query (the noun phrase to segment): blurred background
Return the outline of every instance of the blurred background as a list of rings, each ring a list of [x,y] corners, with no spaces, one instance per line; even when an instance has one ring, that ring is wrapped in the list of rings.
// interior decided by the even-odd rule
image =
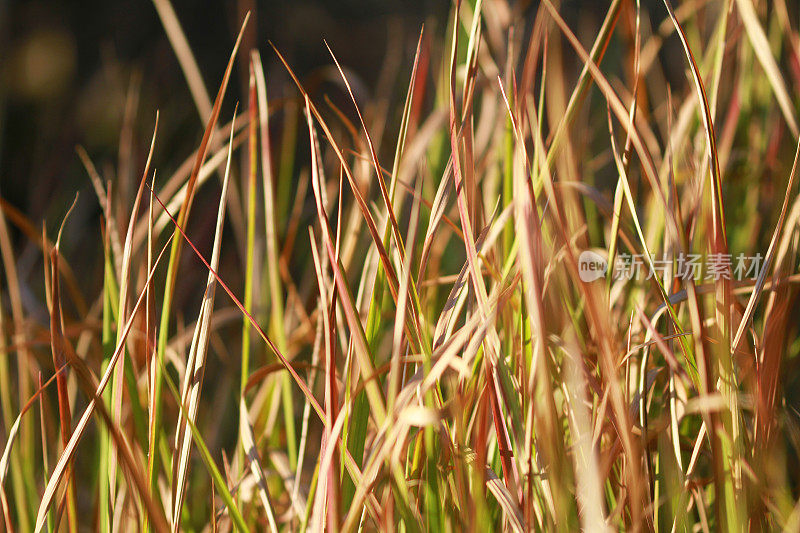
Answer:
[[[84,147],[104,180],[132,189],[144,165],[157,109],[161,118],[153,163],[164,180],[198,147],[207,117],[201,118],[153,1],[145,0],[77,1],[50,0],[14,1],[0,0],[0,198],[25,215],[39,233],[43,222],[52,239],[77,192],[80,196],[62,241],[66,256],[86,269],[88,294],[101,288],[102,250],[98,245],[102,212],[86,171],[76,153],[76,146]],[[447,27],[450,2],[429,0],[340,0],[194,2],[187,0],[172,0],[173,7],[195,57],[207,91],[213,101],[245,12],[252,12],[223,106],[220,123],[228,123],[236,102],[246,102],[248,49],[258,48],[263,56],[270,101],[279,104],[300,95],[269,44],[270,40],[288,61],[316,102],[329,98],[355,122],[356,116],[323,40],[327,40],[345,70],[365,114],[400,110],[421,26],[430,42],[440,43]],[[606,11],[602,2],[563,2],[561,13],[590,42]],[[42,292],[40,250],[11,223],[10,227],[20,259],[20,268],[34,292]],[[515,6],[531,26],[538,2],[521,2]],[[308,157],[307,142],[300,135],[297,156],[300,169]],[[279,111],[271,119],[271,129],[282,132],[285,114]],[[33,297],[29,303],[46,320],[46,310]],[[206,196],[213,214],[218,191]],[[120,154],[129,154],[130,165],[120,165]],[[427,91],[428,108],[432,107],[433,92]],[[396,121],[389,117],[387,126],[391,132]],[[124,196],[131,199],[136,190],[126,190]]]
[[[64,214],[47,210],[69,205],[76,190],[93,194],[88,178],[75,153],[77,143],[83,146],[99,167],[116,161],[128,97],[133,97],[133,149],[144,159],[156,109],[160,110],[162,119],[155,165],[178,165],[198,144],[203,126],[185,80],[153,3],[147,0],[79,1],[46,0],[16,1],[0,0],[0,190],[3,197],[35,221]],[[323,81],[338,78],[328,75],[333,63],[322,41],[326,38],[365,103],[376,93],[392,97],[398,69],[405,73],[423,22],[429,35],[443,34],[450,2],[430,0],[304,0],[204,2],[173,0],[172,4],[196,58],[207,89],[213,99],[245,11],[253,13],[239,56],[254,46],[260,49],[265,63],[270,98],[297,97],[297,92],[267,41],[272,41],[302,78],[312,95],[326,92]],[[237,100],[243,100],[247,74],[244,60],[238,63],[222,110],[226,123]],[[604,2],[564,2],[562,14],[569,20],[580,10],[582,25],[604,14]],[[536,2],[521,2],[521,11],[533,14]]]
[[[153,3],[146,0],[117,0],[109,2],[91,1],[48,1],[0,2],[0,170],[2,196],[36,221],[48,215],[48,207],[69,205],[76,190],[91,192],[90,182],[75,153],[76,144],[83,145],[98,166],[116,161],[128,97],[136,94],[133,144],[136,151],[146,156],[155,110],[161,111],[161,126],[155,164],[179,164],[198,145],[204,126]],[[325,38],[348,70],[355,88],[366,101],[377,88],[390,51],[412,53],[420,27],[425,22],[434,27],[446,17],[448,2],[416,1],[385,2],[381,0],[232,2],[197,2],[178,0],[172,2],[213,100],[245,11],[253,13],[240,50],[242,59],[251,47],[259,48],[264,58],[270,98],[297,97],[297,92],[267,41],[272,41],[304,81],[310,80],[309,90],[319,93],[321,88],[312,79],[325,79],[332,62],[323,42]],[[245,100],[246,63],[240,60],[231,81],[220,120],[229,121],[236,100]]]
[[[202,120],[153,2],[148,0],[0,2],[0,197],[24,214],[34,226],[44,223],[52,239],[77,191],[80,196],[62,241],[66,255],[97,274],[87,292],[100,288],[101,251],[97,239],[100,234],[101,210],[87,174],[76,153],[77,144],[85,148],[104,180],[123,185],[137,181],[147,155],[156,109],[161,117],[154,159],[159,175],[166,179],[199,145],[207,117]],[[361,103],[372,101],[375,93],[402,101],[404,88],[421,25],[425,23],[429,32],[444,32],[449,3],[429,0],[258,1],[202,2],[175,0],[172,4],[198,64],[206,88],[213,101],[245,12],[252,12],[224,103],[220,123],[229,122],[236,101],[246,102],[248,49],[256,47],[262,52],[271,103],[300,96],[269,44],[269,40],[280,50],[315,98],[327,95],[337,102],[349,103],[322,39],[326,39],[344,67]],[[41,289],[40,250],[10,223],[23,272],[33,270],[27,281],[37,290]],[[120,151],[131,153],[129,169],[119,166]],[[273,128],[281,130],[282,113],[275,113]],[[132,128],[124,139],[125,123]],[[300,160],[308,155],[298,150]]]

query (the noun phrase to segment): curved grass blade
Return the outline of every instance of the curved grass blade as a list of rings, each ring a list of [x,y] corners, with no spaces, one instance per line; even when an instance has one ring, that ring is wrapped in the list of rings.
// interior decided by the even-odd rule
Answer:
[[[209,272],[206,288],[187,361],[182,394],[182,402],[186,404],[186,418],[183,418],[184,409],[178,419],[176,443],[177,461],[173,463],[174,477],[173,531],[177,532],[180,526],[180,519],[185,493],[188,472],[191,440],[185,426],[188,423],[195,423],[202,386],[210,334],[210,323],[214,305],[216,285],[216,278]],[[233,127],[232,129],[227,162],[217,216],[211,264],[215,271],[218,267],[227,200],[228,183],[232,156],[232,145]]]
[[[177,229],[173,233],[164,291],[157,355],[159,363],[155,368],[155,375],[152,386],[154,428],[148,448],[148,457],[153,459],[149,462],[148,473],[152,490],[156,490],[158,474],[155,469],[159,463],[161,428],[161,366],[166,349],[169,331],[169,320],[175,283],[177,275],[179,259],[183,241]],[[245,17],[235,43],[218,92],[186,186],[186,194],[178,215],[178,225],[182,226],[187,219],[194,196],[194,189],[209,147],[210,141],[218,119],[222,102],[232,70],[234,61],[244,30],[249,19],[249,12]]]

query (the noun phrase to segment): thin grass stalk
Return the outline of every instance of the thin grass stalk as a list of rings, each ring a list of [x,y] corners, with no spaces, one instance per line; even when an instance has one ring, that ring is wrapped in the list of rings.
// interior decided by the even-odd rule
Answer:
[[[30,370],[33,355],[28,346],[29,339],[26,329],[20,289],[20,283],[9,230],[4,213],[0,213],[0,248],[11,308],[11,315],[14,335],[12,339],[19,348],[17,352],[18,369],[17,374],[17,381],[19,405],[23,405],[31,395]],[[29,514],[29,502],[34,502],[37,498],[33,467],[34,462],[32,457],[33,445],[33,432],[24,426],[20,431],[21,448],[18,453],[18,462],[14,461],[12,475],[13,493],[17,502],[16,513],[20,527],[24,530],[31,527],[32,518]]]
[[[64,224],[75,205],[74,201],[62,223],[56,243],[50,253],[50,290],[51,294],[50,303],[50,342],[54,369],[56,369],[66,364],[65,343],[63,336],[63,319],[60,300],[58,259],[59,255],[59,245]],[[72,433],[70,404],[65,374],[59,374],[56,381],[58,398],[59,417],[62,446],[66,449]],[[66,507],[68,528],[71,533],[77,531],[77,525],[75,489],[71,462],[66,464],[65,476],[65,490],[63,496]]]
[[[272,165],[272,156],[269,133],[269,112],[264,72],[259,53],[254,50],[251,56],[256,80],[258,108],[258,121],[261,155],[261,166],[263,181],[266,252],[266,264],[270,301],[270,330],[278,346],[284,353],[287,349],[284,314],[284,305],[279,273],[280,269],[277,235],[276,212],[274,193],[275,186]],[[284,374],[281,383],[282,400],[284,408],[284,418],[286,429],[287,452],[291,468],[297,468],[297,459],[296,436],[294,406],[291,397],[291,377]]]
[[[206,365],[210,332],[209,328],[215,300],[216,278],[209,273],[207,284],[191,346],[187,359],[181,398],[181,403],[186,405],[186,410],[182,409],[177,423],[176,452],[173,461],[174,480],[173,489],[174,493],[172,526],[175,533],[180,529],[180,521],[185,495],[191,439],[185,424],[195,424]],[[227,201],[226,196],[232,156],[232,128],[228,155],[216,223],[211,265],[214,270],[218,268]]]
[[[152,426],[154,430],[148,444],[148,474],[151,490],[156,491],[158,478],[157,465],[160,461],[160,442],[163,429],[161,425],[162,416],[161,401],[161,371],[169,333],[169,319],[179,260],[183,241],[176,228],[173,234],[167,271],[156,355],[158,362],[155,366],[152,400],[154,413]],[[236,53],[249,17],[249,12],[244,20],[233,49],[215,101],[187,183],[185,196],[178,215],[178,226],[182,226],[187,219],[193,198],[194,188],[201,170],[218,117],[223,97],[225,93]]]
[[[177,221],[157,195],[153,196],[167,215],[177,230],[203,264],[215,277],[220,286],[227,294],[236,306],[247,318],[261,338],[278,357],[282,365],[286,368],[321,421],[325,420],[324,410],[312,393],[308,386],[290,363],[253,317],[250,311],[246,309],[227,284],[221,279],[216,271],[210,267],[209,263],[187,236],[181,226],[177,225]],[[363,474],[356,464],[351,454],[349,452],[345,454],[345,464],[348,472],[357,484],[363,479]],[[367,508],[371,516],[378,516],[378,504],[375,496],[369,496],[367,500]]]

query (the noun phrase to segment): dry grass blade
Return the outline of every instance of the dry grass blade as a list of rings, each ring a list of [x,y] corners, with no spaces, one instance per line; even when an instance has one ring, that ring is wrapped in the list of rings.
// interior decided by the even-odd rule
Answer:
[[[515,499],[503,483],[501,479],[490,469],[486,468],[485,474],[487,478],[487,486],[489,490],[495,497],[498,503],[504,511],[504,515],[509,518],[510,525],[516,533],[521,533],[527,529],[523,526],[524,520],[515,501]]]
[[[668,0],[663,0],[665,6],[679,36],[689,63],[694,83],[701,106],[702,114],[709,154],[713,194],[712,210],[714,238],[719,238],[722,246],[727,248],[727,238],[725,228],[725,213],[722,195],[721,176],[714,130],[713,118],[703,82],[697,65],[685,34]]]
[[[323,204],[320,179],[317,173],[317,158],[315,136],[312,119],[311,103],[306,97],[306,112],[309,135],[312,149],[311,154],[312,181],[319,219],[323,232],[324,241],[334,273],[334,278],[347,320],[348,324],[352,331],[354,347],[372,411],[371,412],[378,426],[382,425],[386,417],[386,412],[381,393],[373,379],[374,370],[369,353],[369,349],[362,323],[343,274],[334,244],[335,240]]]
[[[295,74],[281,54],[275,49],[277,54],[306,100],[309,113],[312,113],[320,125],[341,164],[357,203],[380,257],[382,265],[387,275],[390,290],[395,301],[397,300],[398,279],[388,254],[384,246],[373,217],[345,158],[341,149],[336,142],[327,124],[309,98]]]
[[[110,207],[109,199],[101,178],[94,164],[86,151],[82,146],[77,146],[76,151],[91,180],[94,189],[107,221],[107,228],[110,243],[113,248],[117,271],[121,271],[121,264],[123,253],[116,219],[113,211]]]
[[[245,308],[240,300],[213,268],[184,232],[183,228],[177,224],[176,220],[156,194],[152,195],[169,217],[176,229],[208,270],[213,274],[217,282],[224,290],[239,310],[247,319],[262,339],[276,355],[284,367],[290,374],[321,421],[325,420],[324,410],[316,399],[308,386],[290,362],[277,347],[254,318],[251,312]],[[345,455],[345,465],[349,473],[356,483],[360,483],[363,476],[350,453]],[[376,498],[372,494],[368,500],[368,509],[374,516],[378,515],[379,506]]]
[[[77,201],[77,196],[64,218],[54,248],[50,251],[51,273],[50,285],[51,289],[50,308],[50,327],[51,349],[54,368],[58,369],[66,364],[66,343],[63,333],[63,320],[59,284],[59,273],[58,262],[61,237],[64,226]],[[67,387],[66,375],[59,372],[57,379],[58,405],[62,444],[65,450],[71,437],[71,415],[70,402]],[[65,473],[66,489],[64,495],[67,511],[69,531],[74,532],[77,528],[75,492],[71,464],[67,463]]]
[[[333,436],[332,429],[339,416],[338,388],[336,380],[335,308],[336,296],[335,286],[329,298],[320,257],[314,236],[313,229],[309,227],[309,233],[312,255],[320,296],[320,311],[325,354],[325,408],[326,424],[321,449],[321,455],[326,457],[329,448],[335,448],[330,452],[334,458],[336,442]],[[338,528],[340,507],[338,471],[335,460],[324,470],[320,464],[318,472],[322,473],[322,481],[318,487],[317,501],[325,501],[327,505],[327,523],[332,532]],[[346,417],[342,417],[343,424]]]
[[[787,124],[795,138],[800,138],[800,131],[796,120],[795,107],[788,92],[775,59],[772,55],[769,42],[759,21],[753,5],[752,0],[736,0],[736,4],[747,34],[759,61],[766,74]]]
[[[202,121],[212,114],[212,105],[198,66],[170,0],[153,0],[154,5],[165,29],[171,45],[175,52]]]
[[[251,55],[251,61],[255,75],[255,84],[257,93],[258,121],[258,129],[260,137],[261,162],[264,202],[266,265],[269,290],[270,312],[270,327],[279,348],[285,352],[288,346],[286,331],[283,294],[281,284],[279,252],[275,192],[275,178],[272,168],[272,151],[269,133],[269,111],[264,71],[258,51],[254,50]],[[290,400],[291,380],[287,375],[283,375],[281,386],[288,445],[288,455],[291,466],[297,466],[297,449],[294,444],[296,436],[293,405]]]
[[[243,396],[240,400],[240,435],[247,459],[250,465],[251,471],[256,480],[260,497],[266,513],[271,532],[276,533],[278,530],[269,496],[266,478],[261,466],[261,462],[256,445],[254,440],[253,431],[247,416],[248,410]]]
[[[54,244],[35,227],[25,215],[9,203],[4,198],[0,197],[0,216],[0,232],[0,252],[5,253],[4,243],[2,235],[8,228],[5,217],[14,225],[32,242],[44,253],[48,253]],[[81,293],[75,274],[69,262],[62,257],[59,265],[65,286],[79,313],[84,314],[88,312],[88,308],[85,299]],[[7,270],[10,282],[16,278],[16,269],[14,264],[3,264]],[[12,289],[8,297],[15,297],[16,292]],[[11,254],[10,242],[7,247]],[[14,309],[12,305],[12,319]]]
[[[454,182],[457,196],[457,204],[463,233],[470,276],[477,300],[479,313],[485,322],[489,319],[488,297],[478,265],[476,242],[470,217],[470,207],[467,203],[467,196],[460,158],[460,138],[456,122],[455,81],[457,43],[457,33],[454,33],[451,53],[449,98],[450,106],[450,141],[452,153]],[[486,367],[486,376],[489,386],[493,414],[505,482],[511,492],[516,492],[519,485],[516,465],[511,459],[513,455],[499,402],[498,392],[500,388],[495,367],[499,353],[500,341],[493,326],[489,331],[488,341],[485,345],[488,356]],[[464,103],[465,109],[469,105]]]
[[[359,119],[366,138],[379,187],[388,215],[390,226],[395,239],[395,243],[399,252],[401,261],[405,259],[404,247],[399,228],[392,204],[392,198],[386,187],[372,140],[363,118],[360,108],[359,108],[349,82],[343,70],[326,40],[325,45],[334,61],[350,96]]]
[[[265,234],[270,298],[272,309],[272,327],[282,349],[286,347],[284,328],[282,295],[280,285],[278,251],[274,189],[275,184],[272,168],[272,153],[270,144],[268,114],[268,104],[264,71],[258,51],[253,51],[252,58],[257,93],[258,111],[258,124],[260,137],[261,165],[263,184],[265,227]]]
[[[186,406],[187,420],[183,419],[183,410],[178,419],[176,445],[177,460],[173,462],[174,476],[174,495],[172,525],[176,533],[180,527],[180,519],[185,493],[192,437],[186,426],[188,422],[195,423],[205,369],[210,333],[210,323],[214,305],[216,286],[216,278],[209,272],[206,288],[186,365],[182,395],[182,403]],[[227,201],[226,197],[232,156],[232,149],[230,144],[217,216],[211,264],[214,271],[218,268]],[[231,141],[234,134],[231,130]]]
[[[283,329],[282,312],[282,303],[278,265],[278,250],[274,190],[275,183],[272,168],[272,153],[269,134],[269,115],[265,76],[259,53],[254,49],[251,58],[254,72],[257,93],[258,121],[261,155],[261,166],[263,181],[265,228],[265,233],[267,252],[267,260],[270,267],[268,272],[272,305],[275,310],[273,314],[273,326],[277,333]],[[285,336],[281,332],[281,337]]]
[[[29,334],[26,328],[22,297],[23,288],[15,260],[11,234],[3,212],[8,212],[4,203],[2,212],[0,212],[0,251],[11,310],[14,339],[19,344],[18,357],[18,373],[17,393],[20,405],[30,396],[31,390],[30,377],[33,354],[28,345],[29,341]],[[14,491],[20,506],[26,505],[34,494],[29,496],[24,486],[28,477],[28,484],[33,484],[32,473],[26,474],[20,464],[15,462],[11,469],[18,471],[14,477]],[[23,444],[20,454],[20,460],[24,462],[31,459],[33,442],[32,433],[22,428],[20,437]],[[26,513],[23,509],[19,514],[19,521],[21,526],[30,527],[30,520]],[[2,357],[8,357],[5,352]],[[5,335],[4,331],[0,335]]]
[[[794,160],[787,184],[784,198],[778,220],[767,250],[762,267],[736,332],[731,343],[731,354],[736,352],[745,330],[748,326],[759,297],[764,287],[764,283],[769,272],[780,234],[783,228],[785,217],[794,180],[797,172],[798,160],[800,157],[800,141],[797,147]]]
[[[2,456],[0,456],[0,489],[4,486],[6,477],[8,472],[10,455],[13,445],[18,434],[22,418],[33,405],[38,398],[51,383],[66,372],[68,367],[65,363],[63,366],[59,367],[53,375],[48,381],[41,385],[38,389],[22,408],[16,418],[7,435],[6,442]]]
[[[159,115],[157,111],[148,155],[132,209],[122,253],[120,269],[118,273],[119,287],[117,323],[124,323],[127,317],[129,284],[131,276],[131,260],[133,244],[133,233],[145,185],[149,172],[153,154],[158,127]],[[118,365],[112,383],[112,404],[111,411],[113,420],[118,424],[121,420],[124,372],[125,367],[124,360]],[[115,503],[117,466],[116,459],[116,450],[112,448],[110,452],[109,463],[109,491],[111,504]],[[122,330],[118,328],[116,342],[120,344]],[[130,394],[136,394],[136,391],[130,391]]]
[[[165,198],[169,198],[167,204],[171,211],[178,211],[186,198],[188,186],[188,179],[194,166],[198,151],[194,151],[167,180],[161,189],[159,194]],[[207,182],[210,177],[224,165],[227,157],[228,147],[226,142],[219,143],[212,137],[208,146],[208,152],[205,162],[201,165],[194,187],[194,191]],[[250,123],[242,112],[236,120],[238,130],[234,138],[234,150],[243,144],[248,136],[247,130],[241,131]],[[147,238],[147,223],[143,219],[138,225],[134,233],[134,248],[138,249]],[[166,214],[162,213],[154,222],[155,236],[160,234],[171,224]],[[231,127],[231,123],[219,128],[217,132],[227,140]]]
[[[74,454],[78,444],[84,433],[91,417],[98,405],[102,400],[101,396],[111,378],[114,368],[124,351],[124,344],[132,328],[137,313],[147,292],[143,290],[132,310],[130,316],[122,329],[121,339],[116,348],[92,398],[74,429],[67,445],[63,451],[46,485],[38,511],[35,530],[40,532],[44,525],[46,514],[66,469]],[[145,285],[149,285],[153,278],[156,268],[168,246],[168,244],[161,249],[146,280]],[[115,429],[113,425],[109,423],[110,428]]]
[[[181,226],[186,222],[194,196],[194,189],[209,147],[210,140],[215,129],[223,99],[231,73],[238,48],[249,17],[249,12],[245,17],[235,43],[218,92],[186,186],[186,194],[178,214],[177,226]],[[174,289],[178,271],[178,265],[183,241],[177,227],[173,232],[170,255],[167,269],[157,352],[159,358],[163,357],[166,350],[167,340],[169,329],[169,320]],[[155,366],[155,376],[153,382],[153,395],[154,421],[152,425],[156,430],[153,434],[148,447],[148,455],[154,457],[148,473],[151,485],[155,490],[157,478],[157,473],[154,469],[158,463],[161,417],[161,364]],[[236,128],[231,127],[231,133]]]
[[[227,88],[236,54],[249,18],[249,12],[243,22],[232,52],[209,118],[186,188],[186,193],[177,219],[182,225],[187,217],[194,197],[193,192],[200,171],[206,156],[210,141],[218,119],[223,97]],[[173,264],[172,256],[178,255],[182,241],[176,233],[173,238],[176,250],[170,255],[170,264]],[[172,293],[174,281],[174,274],[172,278],[168,277],[168,292]],[[169,298],[165,298],[166,303]]]
[[[553,389],[550,379],[551,371],[546,340],[548,328],[544,303],[544,251],[541,229],[542,224],[536,203],[536,198],[528,172],[528,159],[518,119],[514,115],[500,83],[501,90],[514,131],[517,147],[514,154],[513,179],[515,224],[522,246],[518,258],[525,282],[524,299],[531,319],[531,333],[536,339],[532,355],[535,359],[526,385],[530,395],[537,388],[542,399],[532,409],[539,422],[541,437],[537,438],[537,449],[552,459],[562,453],[556,416],[556,407],[553,401]],[[555,473],[552,480],[545,483],[547,493],[554,492],[557,496],[564,491],[559,473]],[[529,465],[532,445],[525,444],[526,461]],[[584,491],[580,491],[579,498],[583,497]],[[526,425],[526,442],[528,430]]]

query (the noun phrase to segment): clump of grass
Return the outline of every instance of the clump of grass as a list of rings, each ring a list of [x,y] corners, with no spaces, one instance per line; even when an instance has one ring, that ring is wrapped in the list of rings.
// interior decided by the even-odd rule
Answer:
[[[248,25],[245,17],[213,104],[169,1],[154,2],[206,125],[199,148],[166,180],[156,173],[158,115],[132,206],[78,148],[102,209],[103,288],[100,294],[85,294],[60,235],[71,230],[67,219],[54,243],[12,205],[1,203],[0,397],[5,438],[0,466],[0,500],[5,530],[359,530],[690,530],[797,529],[800,525],[798,410],[797,255],[800,206],[794,184],[800,147],[796,119],[797,37],[782,0],[768,13],[748,0],[674,8],[613,0],[601,25],[578,36],[550,0],[536,8],[479,0],[454,3],[446,28],[424,28],[393,83],[403,97],[360,101],[333,45],[326,45],[349,103],[342,109],[309,93],[279,49],[269,60],[281,61],[294,83],[285,99],[269,102],[261,53],[236,54]],[[42,249],[47,323],[26,312],[9,221]],[[703,257],[761,253],[762,270],[740,281],[729,267],[721,276],[683,277],[678,264],[687,253]],[[222,179],[211,251],[205,249],[191,218],[215,215],[191,210],[200,188],[212,189],[215,173]],[[236,57],[245,61],[250,83],[228,124],[220,118]],[[602,250],[611,267],[595,281],[583,277],[581,253]],[[191,299],[175,291],[176,281],[192,271],[207,279],[193,288],[201,305],[184,321]],[[641,257],[640,277],[614,276],[615,258]],[[661,51],[683,67],[684,78],[672,78],[657,60]],[[231,245],[226,221],[243,239]],[[391,112],[382,107],[389,99],[404,102]],[[241,267],[220,258],[239,253]]]

